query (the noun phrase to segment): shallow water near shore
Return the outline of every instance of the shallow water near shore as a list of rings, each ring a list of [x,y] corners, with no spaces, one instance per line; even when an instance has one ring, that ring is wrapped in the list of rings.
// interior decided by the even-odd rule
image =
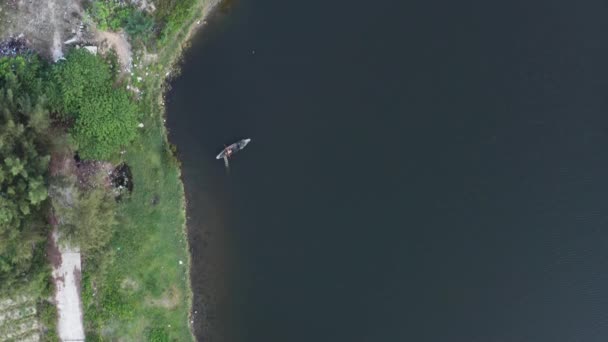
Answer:
[[[604,198],[608,191],[608,101],[608,49],[606,9],[596,3],[574,4],[565,1],[517,2],[493,5],[480,1],[430,3],[422,1],[375,4],[356,0],[348,3],[237,0],[218,12],[195,38],[167,98],[169,139],[177,145],[187,192],[196,334],[201,341],[252,342],[367,341],[606,341],[608,326],[603,313],[608,312],[608,202]],[[244,137],[253,139],[247,148],[233,157],[229,175],[215,156],[224,146]]]

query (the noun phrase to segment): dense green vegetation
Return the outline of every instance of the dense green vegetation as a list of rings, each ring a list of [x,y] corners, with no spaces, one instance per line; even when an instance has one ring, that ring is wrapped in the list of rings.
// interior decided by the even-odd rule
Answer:
[[[98,29],[103,30],[117,31],[123,29],[128,33],[132,40],[143,43],[148,43],[153,36],[155,31],[156,23],[153,17],[146,12],[136,8],[129,4],[112,0],[97,0],[91,2],[90,7],[86,10],[90,17],[96,22]]]
[[[144,70],[135,70],[135,76],[141,76],[144,80],[139,86],[145,94],[140,103],[140,112],[149,114],[141,118],[146,127],[127,148],[123,159],[131,168],[135,185],[132,194],[118,205],[118,227],[105,254],[88,263],[83,272],[83,298],[87,336],[89,341],[120,339],[138,341],[186,341],[193,340],[188,325],[188,315],[191,297],[188,272],[189,265],[185,227],[184,194],[180,176],[179,165],[166,138],[166,131],[162,120],[164,111],[161,101],[164,80],[159,77],[145,77]],[[203,1],[196,1],[196,7],[183,18],[182,26],[164,40],[156,62],[147,69],[152,73],[165,74],[180,53],[187,32],[200,16]]]
[[[88,258],[92,255],[103,250],[110,240],[117,224],[116,217],[116,203],[111,192],[104,188],[101,178],[106,176],[100,173],[97,180],[93,182],[93,186],[86,189],[81,189],[77,186],[75,177],[58,177],[51,180],[52,186],[53,207],[55,215],[62,218],[59,227],[64,235],[71,244],[79,247],[82,254]]]
[[[172,154],[163,123],[163,109],[160,99],[164,89],[162,77],[144,77],[144,70],[135,70],[135,75],[145,79],[138,85],[144,95],[140,102],[135,103],[117,76],[116,60],[77,49],[67,52],[65,60],[53,65],[45,64],[34,56],[0,59],[0,106],[2,125],[0,131],[0,289],[6,284],[28,284],[28,289],[14,287],[12,292],[31,293],[36,299],[38,320],[50,329],[44,339],[52,340],[56,310],[43,300],[53,291],[48,282],[49,267],[45,259],[44,245],[50,229],[46,219],[52,211],[60,219],[59,228],[71,242],[80,245],[84,259],[82,292],[87,340],[180,341],[193,340],[188,324],[191,296],[188,273],[189,261],[185,231],[184,195],[178,162]],[[155,2],[157,9],[150,13],[111,1],[96,0],[88,11],[103,29],[128,31],[132,42],[140,42],[158,50],[158,59],[146,70],[162,76],[170,70],[190,27],[200,15],[203,2],[196,0],[160,0]],[[114,164],[124,161],[130,166],[135,186],[132,193],[115,202],[105,173],[97,180],[83,185],[81,177],[62,162],[63,172],[48,179],[49,156],[70,161],[76,151],[83,160],[109,160]],[[138,122],[144,123],[144,130],[137,129]]]
[[[63,114],[64,118],[76,120],[71,132],[79,151],[80,156],[85,159],[108,159],[122,147],[126,145],[135,138],[137,126],[138,113],[136,105],[131,101],[126,89],[113,86],[114,79],[108,63],[102,58],[92,54],[83,49],[75,49],[68,53],[65,60],[55,65],[53,69],[52,78],[54,89],[54,106]]]
[[[43,210],[43,206],[47,197],[46,176],[49,157],[46,145],[49,121],[47,102],[42,90],[41,63],[35,56],[6,58],[0,59],[0,239],[0,287],[4,289],[11,287],[18,283],[28,283],[45,266],[43,247],[48,228]]]
[[[88,262],[83,273],[83,301],[85,312],[85,322],[88,340],[93,341],[103,338],[110,340],[121,337],[131,341],[151,341],[153,336],[159,341],[188,341],[192,339],[187,325],[189,308],[188,255],[185,236],[182,230],[185,220],[183,209],[183,192],[177,163],[169,151],[166,141],[160,138],[164,134],[160,117],[147,116],[145,120],[146,129],[127,150],[125,160],[131,167],[135,184],[132,194],[118,204],[118,227],[106,252]],[[170,339],[157,339],[167,335]]]
[[[155,10],[151,13],[133,6],[113,0],[94,0],[87,11],[91,17],[96,23],[99,29],[106,30],[117,31],[123,29],[128,33],[133,42],[146,44],[149,48],[162,47],[168,38],[174,36],[184,25],[191,16],[196,4],[196,0],[161,0],[155,1]]]
[[[97,186],[83,188],[76,186],[76,175],[49,179],[49,155],[68,150],[67,160],[71,160],[74,148],[78,148],[83,158],[101,158],[110,156],[135,138],[138,110],[126,91],[114,86],[116,81],[106,60],[80,49],[69,52],[66,61],[50,66],[34,55],[0,58],[0,298],[9,298],[15,295],[25,295],[39,305],[39,320],[50,329],[44,339],[53,339],[54,313],[45,300],[50,294],[49,278],[50,268],[45,256],[45,248],[50,229],[49,220],[49,183],[53,184],[52,203],[53,215],[61,218],[60,228],[67,237],[79,245],[86,257],[101,252],[110,240],[116,226],[116,201],[103,181],[96,182]],[[71,198],[70,203],[62,202],[65,196]],[[65,135],[65,127],[73,137]],[[52,122],[50,112],[56,120]]]
[[[55,308],[46,301],[51,292],[50,269],[45,256],[45,246],[50,227],[47,222],[47,179],[49,158],[50,123],[48,97],[44,86],[47,75],[48,67],[34,55],[0,58],[0,299],[15,298],[23,298],[14,309],[4,307],[0,310],[14,310],[4,312],[18,312],[16,317],[21,323],[34,327],[37,321],[46,326],[46,334],[42,336],[43,340],[53,341],[55,336],[54,330],[55,320],[49,318],[55,314]],[[14,324],[9,320],[0,325],[0,329],[6,337],[12,333]],[[36,328],[30,333],[38,333]]]

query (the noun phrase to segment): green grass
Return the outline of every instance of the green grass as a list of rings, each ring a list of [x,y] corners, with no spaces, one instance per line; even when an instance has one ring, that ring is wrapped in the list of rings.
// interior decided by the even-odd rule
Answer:
[[[180,54],[190,27],[200,17],[204,2],[197,1],[195,7],[183,21],[181,28],[175,31],[160,49],[156,63],[149,66],[148,71],[161,77],[145,77],[144,72],[135,70],[135,76],[142,76],[144,80],[137,86],[144,91],[144,97],[140,101],[140,110],[145,114],[143,119],[144,127],[136,140],[127,149],[123,159],[131,166],[134,182],[133,193],[119,204],[119,225],[107,252],[87,260],[83,272],[83,300],[85,312],[85,327],[89,341],[119,339],[137,341],[193,341],[188,322],[192,296],[189,281],[189,271],[190,263],[185,230],[185,202],[183,186],[180,177],[179,163],[172,154],[163,122],[164,108],[160,101],[164,90],[164,74],[171,70]]]
[[[106,338],[122,337],[131,340],[149,340],[149,335],[162,330],[171,340],[186,341],[192,339],[188,324],[188,316],[191,300],[188,269],[189,259],[185,231],[184,194],[177,162],[170,152],[162,125],[159,106],[155,106],[144,121],[145,128],[140,136],[127,150],[125,160],[131,168],[134,181],[133,193],[119,204],[119,225],[110,245],[110,251],[98,257],[84,267],[84,280],[83,299],[85,307],[85,321],[88,331],[94,331]]]
[[[101,256],[99,262],[85,266],[83,297],[86,309],[85,320],[89,329],[108,332],[107,337],[125,337],[129,340],[146,340],[147,332],[165,329],[171,338],[181,341],[191,340],[188,324],[188,314],[190,307],[190,292],[188,282],[188,257],[186,237],[183,230],[185,224],[183,190],[176,161],[170,154],[157,116],[145,119],[146,131],[134,144],[127,149],[126,160],[132,170],[135,185],[132,195],[119,205],[119,226],[110,245],[111,251]],[[164,307],[159,303],[164,297],[175,301]],[[153,204],[154,197],[158,198],[157,204]],[[179,294],[173,297],[169,294],[173,292]]]

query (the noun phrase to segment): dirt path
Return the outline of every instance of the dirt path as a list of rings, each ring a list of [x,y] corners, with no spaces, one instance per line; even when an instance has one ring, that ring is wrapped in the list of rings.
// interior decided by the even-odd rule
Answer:
[[[116,51],[117,54],[122,67],[123,72],[130,72],[132,63],[132,55],[131,46],[128,41],[124,33],[118,33],[103,31],[98,31],[96,34],[96,40],[101,43],[105,42]]]
[[[58,236],[56,228],[52,235],[53,249],[58,250],[61,257],[56,259],[57,263],[53,263],[53,270],[52,274],[56,290],[54,297],[58,312],[58,332],[59,338],[63,341],[84,341],[85,337],[83,325],[83,315],[82,304],[80,296],[81,284],[81,256],[78,250],[58,245]]]
[[[80,295],[81,291],[81,257],[79,249],[66,245],[59,235],[58,228],[61,218],[56,216],[53,209],[48,218],[53,228],[53,233],[49,236],[47,248],[47,256],[52,266],[52,275],[55,286],[54,301],[58,312],[57,331],[61,341],[84,341],[83,314],[83,308]],[[49,169],[51,177],[66,176],[73,175],[76,171],[76,164],[70,150],[63,153],[56,153],[52,155]],[[57,186],[53,183],[49,191],[54,205],[72,206],[74,202],[74,188],[67,186]]]

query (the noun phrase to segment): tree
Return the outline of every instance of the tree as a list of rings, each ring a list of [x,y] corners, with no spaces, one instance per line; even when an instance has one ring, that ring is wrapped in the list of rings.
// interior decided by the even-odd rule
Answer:
[[[35,56],[0,58],[0,282],[4,286],[9,286],[24,273],[32,268],[36,250],[44,239],[47,227],[42,210],[42,206],[48,196],[46,183],[47,179],[47,169],[50,158],[46,151],[47,141],[46,135],[49,121],[46,99],[42,93],[41,64]]]

